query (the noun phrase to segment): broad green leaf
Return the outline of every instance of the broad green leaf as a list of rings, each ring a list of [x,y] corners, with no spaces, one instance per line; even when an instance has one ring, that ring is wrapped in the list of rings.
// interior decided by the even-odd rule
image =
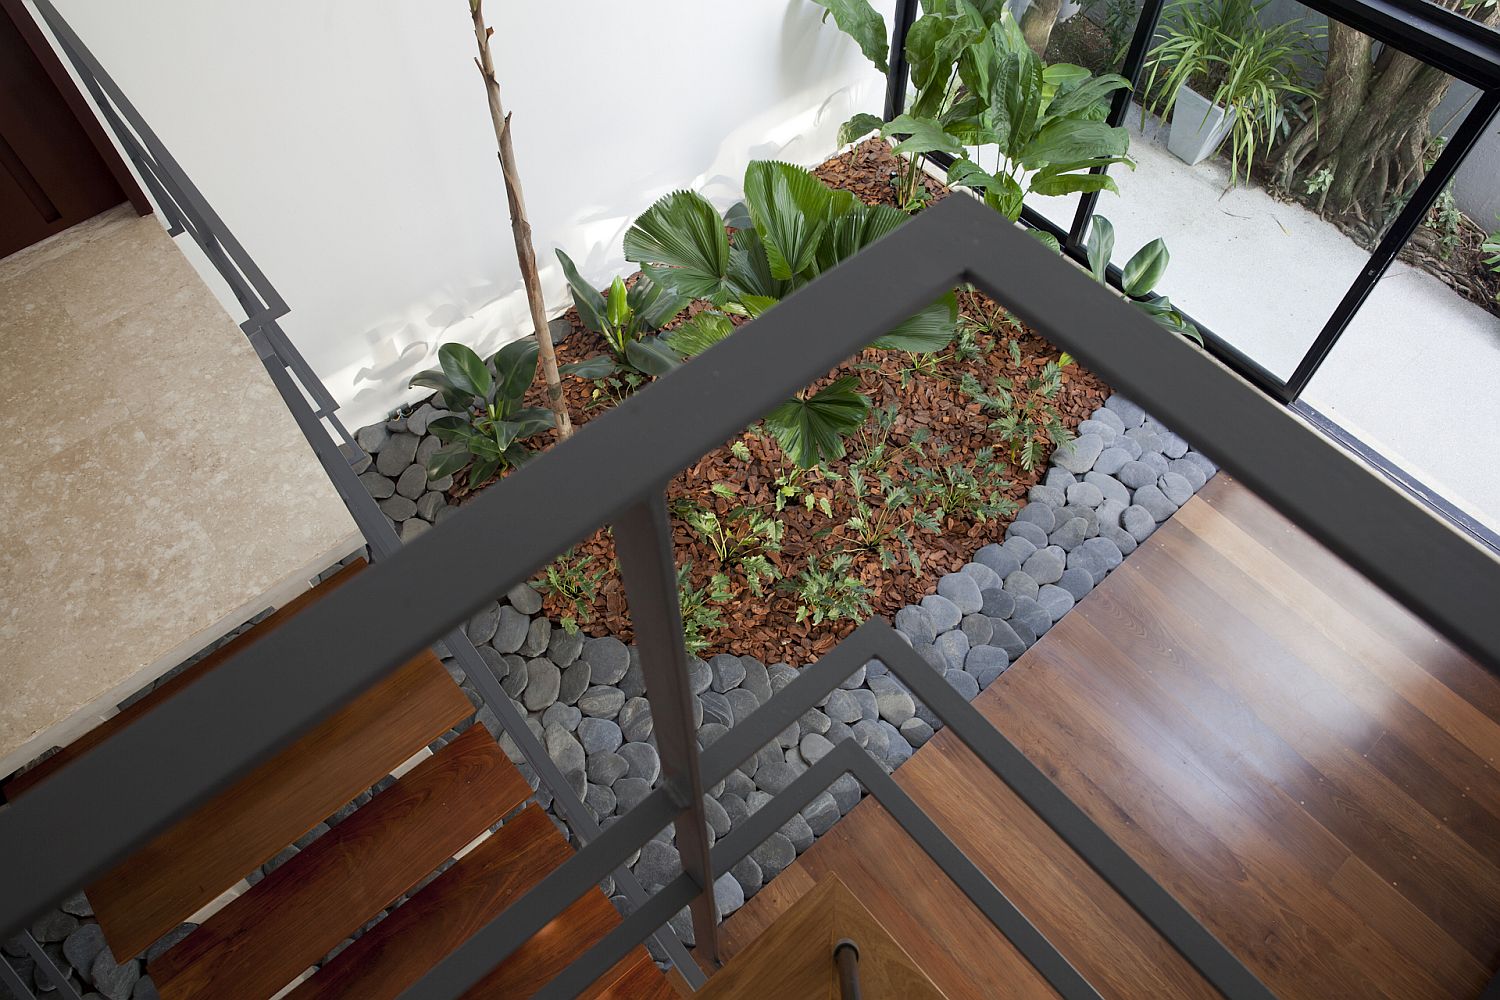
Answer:
[[[621,278],[617,274],[612,281],[606,300],[606,318],[610,327],[617,331],[629,326],[632,313],[628,301],[628,292]]]
[[[1160,237],[1143,246],[1123,267],[1121,286],[1126,295],[1134,299],[1140,299],[1149,295],[1168,265],[1169,255],[1166,245]]]
[[[867,0],[813,0],[832,15],[837,26],[858,44],[863,54],[883,73],[888,73],[889,34],[882,15],[875,10]]]
[[[836,220],[828,237],[824,242],[819,255],[819,271],[825,271],[847,259],[908,221],[908,215],[890,206],[864,206]]]
[[[695,315],[673,330],[661,335],[671,349],[683,356],[689,357],[698,355],[731,334],[734,328],[728,318],[720,314],[705,311]]]
[[[1051,87],[1060,89],[1069,86],[1074,86],[1091,78],[1091,72],[1082,66],[1066,63],[1054,63],[1045,67],[1043,74],[1043,81]]]
[[[1055,253],[1061,253],[1062,249],[1061,244],[1057,237],[1051,233],[1040,229],[1030,229],[1027,233]]]
[[[834,461],[845,454],[844,438],[862,426],[869,409],[869,400],[857,391],[857,378],[847,374],[806,399],[794,398],[778,406],[765,420],[766,425],[788,457],[801,468],[811,468],[822,462]]]
[[[964,151],[959,140],[946,132],[938,121],[928,118],[916,118],[908,114],[903,114],[882,127],[882,135],[888,138],[895,136],[905,136],[894,148],[894,153],[911,155],[941,152],[956,156]]]
[[[626,346],[626,360],[633,367],[645,374],[653,376],[661,376],[681,364],[681,356],[655,336],[629,342]]]
[[[476,459],[469,471],[468,482],[471,489],[482,485],[492,478],[499,469],[501,462],[500,457]]]
[[[729,275],[736,296],[742,303],[747,297],[760,296],[778,300],[790,291],[789,282],[776,279],[771,272],[771,266],[764,243],[752,225],[736,232],[730,255]]]
[[[584,379],[591,380],[605,378],[615,374],[620,370],[620,365],[614,358],[608,355],[599,355],[581,361],[569,363],[559,367],[559,373],[574,375]]]
[[[519,401],[533,381],[537,365],[538,346],[534,337],[524,337],[501,348],[493,357],[499,384],[498,400],[507,408]]]
[[[472,403],[473,395],[459,390],[439,368],[420,372],[410,380],[409,386],[434,389],[441,395],[446,408],[455,411],[466,411]]]
[[[688,297],[718,301],[728,290],[729,243],[722,218],[710,203],[696,192],[680,191],[664,196],[638,218],[624,237],[624,252],[627,259],[643,266],[649,277]]]
[[[778,303],[778,299],[769,296],[751,295],[746,295],[741,298],[739,303],[751,318],[756,318],[763,314]]]
[[[748,165],[745,176],[746,201],[757,232],[764,246],[773,279],[789,280],[803,274],[814,262],[823,233],[834,217],[852,210],[858,201],[847,191],[834,192],[802,168],[778,161],[753,161]]]
[[[1063,173],[1050,176],[1039,175],[1033,178],[1029,186],[1031,192],[1039,195],[1054,196],[1082,192],[1102,191],[1106,190],[1118,193],[1118,187],[1115,181],[1107,174],[1075,173]]]
[[[1091,219],[1086,245],[1086,251],[1090,269],[1096,281],[1106,283],[1108,266],[1111,261],[1115,242],[1115,232],[1111,222],[1103,216],[1094,215]]]
[[[455,414],[452,414],[430,420],[428,430],[445,443],[465,441],[473,432],[469,422],[465,417]]]
[[[650,330],[658,330],[674,319],[688,304],[690,300],[663,285],[653,281],[643,273],[630,288],[628,294],[628,302],[640,323]]]
[[[875,342],[875,347],[921,353],[936,353],[946,348],[957,333],[958,307],[956,295],[950,292],[936,302],[909,318]]]
[[[457,343],[448,343],[439,348],[438,355],[442,371],[452,385],[460,391],[472,395],[487,398],[492,384],[491,373],[477,354],[465,345]]]
[[[551,410],[545,407],[526,407],[513,414],[508,422],[513,426],[513,441],[520,441],[555,427],[555,416]]]
[[[570,288],[574,304],[585,327],[594,333],[602,333],[604,328],[605,301],[602,295],[581,277],[574,263],[566,253],[559,248],[555,252],[563,269],[565,277]]]
[[[883,118],[866,112],[856,114],[840,126],[837,135],[837,141],[840,146],[848,144],[872,132],[880,130],[884,124]]]
[[[962,186],[983,192],[1001,186],[1002,178],[985,171],[980,165],[971,160],[966,158],[955,160],[949,168],[947,175],[948,186]]]
[[[1036,169],[1050,163],[1073,161],[1102,157],[1122,156],[1129,147],[1129,133],[1123,128],[1110,126],[1103,122],[1084,121],[1073,119],[1059,119],[1044,126],[1020,152],[1018,158],[1027,169]]]
[[[1129,80],[1115,74],[1102,74],[1098,76],[1090,76],[1084,70],[1084,76],[1063,83],[1046,108],[1046,113],[1052,120],[1076,115],[1088,119],[1101,108],[1106,107],[1109,97],[1116,91],[1130,88]],[[1049,67],[1048,73],[1057,67]]]
[[[430,479],[439,479],[457,472],[470,462],[472,457],[466,445],[460,441],[443,446],[432,453],[427,462],[427,471]]]

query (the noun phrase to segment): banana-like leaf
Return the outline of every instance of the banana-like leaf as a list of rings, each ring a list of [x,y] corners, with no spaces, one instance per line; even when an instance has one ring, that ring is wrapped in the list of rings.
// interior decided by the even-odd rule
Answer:
[[[874,9],[867,0],[813,0],[832,15],[837,26],[857,43],[863,53],[881,73],[888,73],[889,35],[882,15]]]
[[[1169,264],[1169,254],[1163,239],[1157,238],[1140,249],[1127,262],[1122,270],[1121,286],[1126,295],[1134,299],[1141,299],[1149,295]]]
[[[709,202],[696,192],[678,191],[663,197],[638,218],[625,235],[623,243],[626,258],[643,266],[649,277],[688,297],[719,301],[728,291],[729,244],[722,217]]]
[[[940,122],[930,118],[917,118],[909,114],[903,114],[882,127],[882,135],[888,138],[894,136],[905,136],[894,148],[894,152],[901,154],[924,154],[934,152],[941,152],[957,156],[964,151],[959,140],[945,130]]]
[[[837,141],[840,146],[850,143],[872,132],[879,131],[885,123],[881,117],[865,112],[856,114],[840,126],[837,135]],[[729,221],[729,225],[734,225],[733,221]]]
[[[587,380],[606,378],[615,374],[620,370],[620,364],[612,357],[608,355],[600,355],[580,361],[569,363],[559,367],[560,373],[574,375]]]
[[[427,471],[430,479],[439,479],[457,472],[471,461],[472,456],[466,444],[462,442],[454,442],[438,449],[428,458]]]
[[[627,343],[625,352],[627,362],[642,373],[653,376],[659,376],[665,374],[681,364],[681,357],[659,338],[651,336]]]
[[[1106,105],[1113,92],[1130,88],[1129,80],[1116,74],[1088,75],[1088,70],[1083,70],[1083,76],[1059,81],[1058,89],[1046,110],[1050,118],[1061,118],[1078,115],[1087,115]],[[1058,67],[1052,65],[1044,74],[1044,78]]]
[[[474,351],[461,343],[448,343],[439,348],[438,357],[443,373],[451,384],[461,392],[487,399],[493,383],[490,371]]]
[[[570,288],[574,304],[585,327],[594,333],[602,333],[604,328],[605,301],[601,293],[581,277],[573,261],[560,247],[555,252],[563,269],[565,277]]]
[[[640,323],[650,330],[658,330],[674,319],[689,303],[689,299],[662,285],[651,280],[649,276],[642,274],[628,291],[628,301],[631,309]]]
[[[800,468],[811,468],[822,462],[837,460],[845,454],[844,438],[859,428],[866,418],[870,405],[868,399],[857,391],[857,378],[848,374],[805,399],[794,398],[778,406],[765,420],[766,425],[785,453]]]
[[[950,291],[937,301],[907,319],[875,342],[876,347],[920,353],[934,353],[944,350],[957,333],[958,307],[956,295]]]
[[[538,346],[534,337],[524,337],[501,348],[493,357],[499,385],[498,399],[504,410],[513,407],[521,398],[534,379],[537,364]]]
[[[691,357],[700,354],[731,334],[735,328],[725,315],[705,311],[695,315],[673,330],[662,335],[668,346],[682,356]]]
[[[628,292],[622,279],[617,275],[612,280],[606,300],[606,318],[611,332],[616,335],[621,335],[629,326],[634,313],[628,302]],[[617,338],[612,336],[612,340]]]
[[[1053,88],[1059,90],[1069,87],[1074,87],[1090,78],[1091,74],[1089,70],[1081,66],[1067,63],[1056,63],[1045,66],[1043,74],[1044,83]]]
[[[1115,233],[1112,223],[1105,217],[1095,214],[1091,220],[1086,246],[1087,259],[1092,273],[1097,282],[1106,283],[1108,266],[1111,261],[1115,242]]]

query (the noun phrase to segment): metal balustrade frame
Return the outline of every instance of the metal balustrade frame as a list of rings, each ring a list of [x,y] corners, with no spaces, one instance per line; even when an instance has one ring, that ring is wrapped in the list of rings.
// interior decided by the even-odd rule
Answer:
[[[8,935],[315,725],[442,635],[467,644],[460,627],[472,614],[607,523],[615,532],[663,762],[663,784],[542,882],[483,928],[407,992],[409,997],[456,997],[667,825],[676,823],[686,872],[636,911],[551,986],[552,995],[567,995],[684,905],[694,906],[700,949],[713,956],[713,879],[841,773],[853,773],[1063,996],[1095,997],[1091,987],[863,751],[847,741],[711,849],[700,796],[869,659],[878,658],[1218,989],[1232,998],[1270,996],[1263,985],[1021,752],[965,702],[880,619],[868,622],[705,751],[696,746],[682,676],[685,663],[662,496],[670,478],[954,286],[972,284],[1171,427],[1491,670],[1500,671],[1500,617],[1492,612],[1500,564],[1206,354],[1173,336],[980,203],[957,197],[935,206],[793,295],[719,344],[596,419],[410,545],[391,545],[389,525],[371,526],[373,566],[0,811],[0,931]],[[308,402],[280,348],[268,299],[246,330],[331,477],[344,493],[354,475],[321,428],[326,414]],[[155,151],[149,165],[185,231],[203,233],[229,260],[244,252],[206,215],[195,194]],[[525,750],[529,732],[502,691],[492,708]],[[481,661],[469,674],[487,700],[496,686]],[[546,781],[551,762],[543,752],[533,764]]]

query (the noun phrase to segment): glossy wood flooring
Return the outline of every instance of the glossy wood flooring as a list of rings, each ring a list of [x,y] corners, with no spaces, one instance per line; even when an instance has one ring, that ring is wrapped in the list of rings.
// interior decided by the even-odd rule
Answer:
[[[1283,998],[1477,998],[1500,960],[1500,683],[1222,473],[974,703]],[[1108,998],[1208,997],[1217,995],[949,733],[941,732],[896,774],[900,783]],[[952,999],[1050,996],[1045,984],[873,801],[868,799],[726,924],[726,950],[732,955],[827,873],[837,873]]]

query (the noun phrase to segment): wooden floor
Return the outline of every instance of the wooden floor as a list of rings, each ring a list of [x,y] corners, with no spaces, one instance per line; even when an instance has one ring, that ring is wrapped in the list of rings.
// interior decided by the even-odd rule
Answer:
[[[1471,998],[1479,995],[1500,959],[1500,683],[1222,473],[974,703],[1281,997]],[[1208,997],[1217,995],[945,730],[897,772],[899,782],[1107,997]],[[827,873],[838,873],[952,999],[1051,996],[1047,986],[872,800],[868,799],[725,924],[726,952],[733,954]]]

